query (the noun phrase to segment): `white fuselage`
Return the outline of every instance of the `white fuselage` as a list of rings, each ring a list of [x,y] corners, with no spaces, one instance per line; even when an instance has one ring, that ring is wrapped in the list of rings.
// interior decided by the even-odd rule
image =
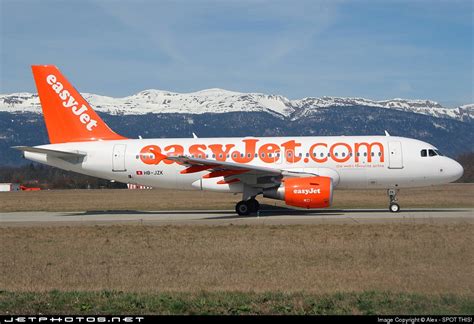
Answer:
[[[432,145],[418,140],[391,136],[329,136],[327,137],[270,137],[214,138],[136,139],[82,142],[43,145],[38,147],[54,150],[85,153],[85,158],[64,159],[39,153],[25,152],[25,158],[63,169],[120,182],[138,184],[156,187],[186,190],[210,190],[226,192],[243,192],[242,184],[216,184],[222,178],[202,179],[206,171],[187,174],[179,173],[187,167],[168,160],[157,160],[154,151],[167,155],[185,155],[212,160],[231,162],[311,173],[331,177],[336,188],[380,189],[418,187],[448,183],[456,180],[462,175],[463,169],[456,161],[444,156],[422,156],[421,150],[437,150]]]

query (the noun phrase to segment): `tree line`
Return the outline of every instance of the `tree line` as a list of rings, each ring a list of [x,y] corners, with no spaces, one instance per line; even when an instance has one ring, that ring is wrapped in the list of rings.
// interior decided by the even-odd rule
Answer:
[[[470,183],[474,183],[474,152],[468,152],[470,153],[465,153],[460,155],[456,160],[462,165],[464,169],[464,173],[461,179],[460,179],[456,182]]]
[[[112,188],[127,188],[126,184],[114,182],[107,180],[80,174],[36,163],[30,163],[30,164],[18,167],[14,167],[4,166],[0,167],[0,182],[13,183],[19,183],[27,187],[38,187],[44,189],[89,189]]]

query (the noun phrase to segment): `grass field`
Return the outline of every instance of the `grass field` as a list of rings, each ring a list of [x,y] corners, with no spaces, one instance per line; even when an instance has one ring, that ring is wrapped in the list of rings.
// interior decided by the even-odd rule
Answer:
[[[221,193],[196,191],[183,191],[156,189],[152,190],[118,190],[60,190],[33,192],[0,192],[0,212],[21,211],[71,211],[94,210],[172,210],[195,209],[234,209],[236,203],[241,199],[241,194],[237,195]],[[407,189],[401,190],[398,196],[402,208],[409,208],[418,207],[433,208],[474,207],[474,184],[449,184],[449,185],[416,189]],[[336,190],[332,208],[388,208],[388,199],[385,190]],[[258,198],[262,204],[284,206],[283,202],[274,200]]]
[[[8,227],[0,225],[0,314],[152,314],[436,314],[473,314],[474,307],[474,224],[458,220],[444,223],[339,224],[269,226],[265,225],[235,226],[164,226],[140,225]],[[232,209],[239,196],[225,194],[158,190],[65,190],[37,192],[0,193],[0,212],[19,210],[55,210],[60,211],[95,210]],[[403,208],[418,207],[438,208],[474,207],[474,184],[453,184],[448,186],[423,189],[402,190],[399,196]],[[386,208],[387,200],[384,191],[336,191],[334,208]],[[274,200],[261,201],[273,205]]]
[[[346,293],[336,293],[332,295],[268,293],[243,293],[237,292],[215,293],[128,293],[111,291],[91,292],[67,292],[53,291],[46,293],[18,293],[0,292],[0,314],[94,314],[98,315],[107,314],[114,314],[118,315],[131,314],[137,315],[146,314],[161,314],[165,315],[188,314],[227,314],[231,315],[250,314],[314,315],[346,314],[361,314],[365,315],[380,314],[437,314],[441,315],[458,314],[470,315],[474,313],[474,297],[459,297],[454,295],[426,296],[417,294],[382,292]]]
[[[251,313],[320,312],[321,303],[328,303],[326,313],[361,313],[372,312],[397,313],[470,312],[474,303],[474,251],[473,246],[474,224],[456,224],[324,225],[298,226],[149,226],[132,225],[110,226],[32,227],[0,227],[0,290],[0,312],[34,313],[36,309],[52,301],[58,303],[48,306],[52,313],[74,311],[84,303],[85,311],[106,313],[110,304],[115,305],[114,312],[126,312],[132,308],[133,312],[195,312],[232,313],[237,309]],[[139,300],[138,306],[125,300]],[[361,308],[360,303],[370,305],[367,309]],[[262,300],[268,300],[267,304],[258,304]],[[169,305],[162,306],[169,298]],[[146,296],[152,296],[148,304]]]

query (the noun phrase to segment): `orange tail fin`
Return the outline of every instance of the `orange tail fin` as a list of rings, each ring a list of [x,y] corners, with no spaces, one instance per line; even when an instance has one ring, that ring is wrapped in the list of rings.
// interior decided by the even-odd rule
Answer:
[[[67,80],[61,73],[57,67],[50,65],[39,65],[31,67],[37,88],[49,137],[51,143],[59,143],[104,140],[117,140],[125,138],[112,131],[90,106],[87,102],[80,94]]]

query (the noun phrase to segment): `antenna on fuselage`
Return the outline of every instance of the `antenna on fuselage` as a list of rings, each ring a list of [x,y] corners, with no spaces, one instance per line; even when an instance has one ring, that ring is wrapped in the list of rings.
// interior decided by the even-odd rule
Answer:
[[[192,133],[194,139],[195,137],[195,139],[199,137],[193,132]]]
[[[385,136],[390,136],[390,135],[387,130],[384,130],[385,134]]]

